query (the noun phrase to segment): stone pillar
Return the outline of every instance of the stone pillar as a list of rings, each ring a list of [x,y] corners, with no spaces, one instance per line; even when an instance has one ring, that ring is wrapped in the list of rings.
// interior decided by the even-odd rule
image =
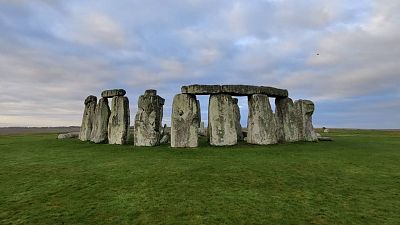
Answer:
[[[299,116],[301,123],[301,125],[300,140],[309,141],[318,141],[318,139],[313,127],[312,122],[312,115],[314,111],[315,107],[313,102],[309,100],[298,100],[293,104],[295,104],[297,109],[298,109]]]
[[[198,138],[199,118],[198,109],[199,107],[195,95],[185,94],[176,94],[173,100],[171,120],[171,147],[198,147]]]
[[[127,144],[129,130],[130,118],[129,101],[127,97],[121,96],[114,96],[112,99],[111,110],[111,114],[109,119],[108,128],[108,138],[109,144]]]
[[[140,95],[138,102],[138,111],[135,117],[135,128],[134,126],[135,133],[134,138],[135,146],[156,146],[160,144],[161,134],[160,134],[162,127],[162,122],[164,99],[157,95],[157,90],[146,90],[144,95]]]
[[[197,113],[199,117],[199,128],[201,124],[201,111],[200,102],[201,101],[197,100]]]
[[[294,104],[291,98],[286,97],[286,98],[275,98],[276,112],[276,116],[278,128],[278,139],[280,143],[289,142],[295,142],[300,140],[301,133],[302,127],[302,123],[298,106]]]
[[[96,105],[97,101],[97,97],[91,95],[86,98],[84,103],[85,107],[83,115],[82,122],[79,135],[79,139],[82,141],[86,141],[90,140],[94,122]]]
[[[209,123],[208,128],[208,132],[211,145],[218,146],[228,146],[237,144],[236,118],[234,111],[234,104],[232,96],[227,94],[216,94],[210,96],[209,104],[208,117],[208,121]]]
[[[268,95],[256,94],[249,97],[249,106],[248,127],[247,142],[253,144],[266,145],[271,144],[275,144],[278,142],[277,133],[277,128],[275,116],[272,110],[270,105]]]
[[[111,113],[108,102],[108,99],[103,97],[99,101],[96,108],[95,114],[95,118],[93,127],[91,135],[91,141],[95,143],[106,143],[108,140],[108,126],[109,118]]]
[[[239,140],[243,140],[243,134],[241,125],[240,121],[241,117],[240,113],[240,109],[238,105],[238,100],[237,98],[233,98],[234,108],[235,119],[235,123],[237,135],[237,139]]]

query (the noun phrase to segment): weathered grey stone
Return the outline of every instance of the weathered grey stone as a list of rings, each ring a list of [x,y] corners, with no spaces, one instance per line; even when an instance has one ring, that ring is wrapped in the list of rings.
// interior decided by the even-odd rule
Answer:
[[[106,90],[102,92],[101,96],[104,98],[111,98],[117,96],[124,96],[126,93],[126,91],[122,89],[113,89],[111,90]]]
[[[160,144],[168,143],[169,139],[169,136],[170,135],[167,134],[163,135],[163,136],[160,141]]]
[[[275,144],[278,142],[277,133],[277,128],[275,116],[273,112],[267,95],[256,94],[249,97],[249,108],[248,125],[247,142],[253,144],[266,145],[271,144]]]
[[[181,88],[181,92],[184,93],[189,94],[202,95],[217,94],[222,92],[222,87],[219,85],[203,85],[193,84],[195,85],[183,86]]]
[[[200,128],[201,120],[201,111],[200,102],[201,101],[197,100],[197,110],[198,112],[197,113],[199,117],[199,126]]]
[[[140,95],[138,102],[138,111],[135,117],[135,130],[134,141],[136,146],[155,146],[160,144],[162,124],[162,118],[164,99],[157,95],[155,90],[147,90],[144,95]]]
[[[199,119],[197,101],[195,95],[183,94],[176,94],[173,100],[171,120],[171,147],[198,147],[198,137]]]
[[[301,120],[301,124],[300,140],[309,141],[318,141],[318,139],[312,124],[312,115],[314,111],[315,107],[313,102],[309,100],[296,100],[294,104],[296,107],[299,113]]]
[[[280,89],[272,87],[262,86],[242,85],[222,85],[222,91],[223,93],[227,93],[232,95],[243,96],[250,96],[256,94],[261,94],[266,95],[270,97],[287,97],[289,92],[285,89]]]
[[[262,94],[267,95],[271,97],[288,97],[288,91],[284,89],[280,89],[272,87],[263,86],[241,85],[202,85],[194,84],[196,85],[182,86],[181,91],[183,93],[199,95],[222,94],[227,94],[237,96],[250,96],[254,94]]]
[[[199,128],[198,133],[200,136],[208,137],[208,128]]]
[[[210,140],[210,144],[216,146],[226,146],[233,145],[237,144],[236,117],[234,111],[234,104],[232,96],[225,94],[210,95],[209,106],[208,131]]]
[[[103,97],[99,101],[96,107],[94,123],[91,135],[91,141],[95,143],[103,143],[107,142],[108,138],[108,128],[109,118],[111,113],[108,102],[108,99]]]
[[[324,137],[320,136],[322,137],[318,137],[318,141],[332,141],[334,140],[330,137],[325,137],[327,136]]]
[[[130,118],[129,101],[127,97],[121,96],[116,96],[112,98],[111,110],[111,114],[109,119],[108,128],[108,140],[109,144],[126,144],[128,140],[129,126],[130,122]]]
[[[237,98],[233,98],[234,108],[235,119],[235,123],[237,135],[237,139],[239,140],[243,140],[243,134],[241,125],[240,121],[241,117],[240,113],[240,109],[238,105],[238,100]]]
[[[85,99],[84,105],[85,104],[86,105],[93,102],[97,103],[97,97],[92,95],[91,95],[89,96]]]
[[[57,138],[58,139],[65,139],[74,138],[78,138],[79,136],[79,132],[71,132],[69,133],[59,134]]]
[[[96,105],[97,101],[97,97],[90,95],[92,96],[88,96],[85,100],[85,107],[83,115],[82,122],[79,135],[79,139],[82,141],[86,141],[90,140],[94,121]]]
[[[288,98],[275,98],[276,112],[276,117],[278,128],[278,139],[280,143],[287,142],[294,142],[302,140],[301,135],[303,125],[300,113],[298,107],[294,105],[292,99]]]
[[[164,125],[161,130],[160,132],[160,136],[163,137],[166,133],[167,135],[167,124],[164,124]]]

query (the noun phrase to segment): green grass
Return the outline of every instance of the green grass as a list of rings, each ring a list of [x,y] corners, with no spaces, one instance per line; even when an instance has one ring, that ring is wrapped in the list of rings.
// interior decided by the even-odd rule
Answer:
[[[54,134],[15,136],[0,136],[0,224],[347,224],[400,224],[400,132],[335,130],[328,134],[335,138],[334,142],[284,144],[271,146],[256,146],[243,143],[234,147],[209,147],[206,140],[202,140],[202,146],[196,149],[172,149],[167,145],[151,148],[140,148],[132,146],[99,145],[72,140],[56,140]]]

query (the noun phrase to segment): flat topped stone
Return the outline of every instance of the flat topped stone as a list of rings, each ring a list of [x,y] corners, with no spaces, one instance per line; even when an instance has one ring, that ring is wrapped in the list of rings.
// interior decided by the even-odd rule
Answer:
[[[272,87],[263,86],[243,85],[202,85],[194,84],[196,85],[182,86],[181,91],[182,93],[198,95],[222,94],[229,94],[235,96],[250,96],[256,94],[262,94],[266,95],[270,97],[287,97],[289,92],[285,89],[280,89]]]
[[[111,98],[117,96],[124,96],[126,93],[127,92],[123,89],[112,89],[110,90],[106,90],[102,92],[101,96],[104,98]]]

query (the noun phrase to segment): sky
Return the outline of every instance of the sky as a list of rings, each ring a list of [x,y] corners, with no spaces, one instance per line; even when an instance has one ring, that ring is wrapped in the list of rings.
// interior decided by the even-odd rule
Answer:
[[[400,128],[400,1],[388,0],[200,0],[120,0],[116,1],[96,0],[0,0],[0,127],[19,126],[65,126],[80,125],[84,106],[84,99],[89,95],[100,96],[102,89],[124,88],[130,101],[131,125],[137,110],[137,99],[147,89],[156,89],[159,95],[166,99],[163,123],[169,123],[173,96],[179,93],[181,85],[196,84],[243,84],[269,86],[287,89],[292,99],[308,99],[313,101],[316,107],[313,117],[314,127],[368,128]],[[239,101],[242,115],[241,124],[246,127],[247,115],[247,99],[242,97]],[[202,118],[206,123],[208,98],[201,95]],[[269,100],[274,106],[274,98]]]

